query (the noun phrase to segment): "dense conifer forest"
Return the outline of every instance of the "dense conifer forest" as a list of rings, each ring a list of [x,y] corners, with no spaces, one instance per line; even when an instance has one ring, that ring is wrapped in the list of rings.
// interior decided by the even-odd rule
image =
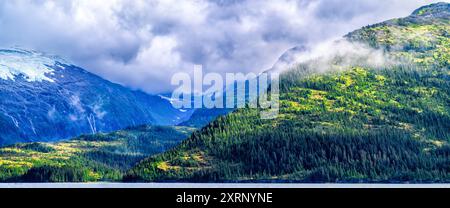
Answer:
[[[431,183],[450,182],[450,4],[442,3],[419,8],[411,16],[364,27],[345,36],[344,41],[351,45],[356,44],[367,46],[371,50],[383,53],[383,64],[377,66],[368,62],[376,57],[354,59],[338,53],[326,62],[321,57],[298,65],[282,73],[280,80],[280,113],[276,119],[266,120],[260,118],[260,109],[247,108],[230,111],[217,109],[213,112],[208,110],[198,110],[190,120],[177,127],[140,126],[106,134],[87,135],[57,143],[23,143],[0,148],[0,182],[82,182],[101,181],[150,182],[174,181],[207,182],[317,182]],[[205,125],[207,121],[217,116],[215,120]]]
[[[320,60],[304,63],[284,73],[281,78],[280,115],[275,120],[260,120],[258,109],[240,109],[226,116],[221,117],[195,133],[181,145],[170,151],[147,159],[128,172],[125,181],[185,181],[208,182],[254,181],[321,182],[450,182],[450,82],[449,57],[450,43],[449,4],[444,3],[421,8],[408,17],[365,27],[346,36],[347,41],[366,44],[376,50],[381,50],[397,63],[375,67],[355,61],[350,65],[340,65],[346,57],[335,57],[329,67],[338,69],[317,73],[314,67],[320,65]]]
[[[84,135],[67,141],[55,143],[32,143],[18,144],[1,148],[0,151],[0,181],[5,182],[80,182],[103,181],[120,181],[125,171],[132,167],[137,163],[148,156],[163,152],[173,147],[178,144],[190,134],[194,130],[191,128],[181,127],[138,126],[107,134]]]

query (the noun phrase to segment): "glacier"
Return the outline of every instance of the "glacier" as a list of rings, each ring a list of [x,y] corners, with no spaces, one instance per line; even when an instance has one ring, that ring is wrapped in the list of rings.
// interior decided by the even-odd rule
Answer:
[[[66,61],[62,59],[55,56],[49,56],[45,54],[34,51],[29,51],[21,49],[16,48],[14,49],[0,49],[0,78],[6,80],[14,80],[17,76],[22,75],[27,81],[32,82],[40,82],[45,81],[52,82],[56,81],[54,79],[49,77],[48,75],[53,75],[54,71],[50,66],[54,66],[63,67],[63,65],[69,65]]]
[[[189,111],[182,112],[173,107],[169,100],[155,95],[151,95],[141,91],[133,90],[106,80],[58,57],[39,52],[15,48],[11,49],[0,49],[0,146],[22,142],[57,141],[74,137],[84,134],[88,134],[113,131],[136,125],[176,125],[188,119],[193,112]]]

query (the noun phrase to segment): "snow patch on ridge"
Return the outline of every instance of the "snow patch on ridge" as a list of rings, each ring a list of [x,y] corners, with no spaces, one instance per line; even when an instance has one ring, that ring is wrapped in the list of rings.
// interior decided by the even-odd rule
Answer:
[[[45,54],[36,52],[19,49],[0,49],[0,79],[9,80],[15,80],[16,76],[22,75],[27,81],[32,82],[40,82],[44,81],[53,82],[55,81],[53,79],[48,77],[48,75],[52,75],[55,71],[50,67],[54,66],[58,66],[60,68],[64,68],[59,63],[65,64],[64,60],[58,58],[45,55]]]

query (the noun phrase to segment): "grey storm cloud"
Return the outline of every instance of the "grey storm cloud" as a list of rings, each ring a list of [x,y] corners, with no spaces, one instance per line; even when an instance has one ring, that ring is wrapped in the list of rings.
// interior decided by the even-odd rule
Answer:
[[[357,28],[392,18],[406,16],[419,7],[436,1],[412,0],[386,0],[382,1],[364,0],[265,0],[136,0],[17,0],[0,2],[0,47],[18,46],[59,55],[86,69],[111,81],[152,93],[159,93],[171,90],[170,79],[175,72],[191,72],[195,65],[202,64],[205,72],[260,72],[270,68],[285,51],[292,47],[304,45],[309,46],[340,37]]]

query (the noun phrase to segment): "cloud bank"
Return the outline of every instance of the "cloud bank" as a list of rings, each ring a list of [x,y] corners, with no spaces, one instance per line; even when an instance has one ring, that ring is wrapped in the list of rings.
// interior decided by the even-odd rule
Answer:
[[[170,77],[177,72],[192,72],[196,64],[202,64],[205,72],[261,72],[271,67],[285,51],[295,46],[303,45],[312,46],[340,37],[351,31],[360,27],[393,18],[407,16],[415,9],[425,4],[429,4],[438,1],[408,0],[387,0],[383,1],[361,0],[350,1],[346,0],[269,0],[265,1],[255,0],[132,0],[17,0],[0,2],[0,47],[18,46],[60,55],[82,67],[111,81],[152,93],[167,92],[173,88],[170,84]]]
[[[388,53],[381,49],[375,49],[366,44],[355,42],[351,42],[344,38],[341,38],[336,40],[326,41],[317,44],[310,48],[306,47],[296,47],[286,52],[274,65],[270,70],[272,72],[282,73],[288,70],[294,69],[300,66],[303,66],[318,73],[322,73],[330,71],[336,71],[348,69],[350,67],[358,66],[374,68],[384,68],[409,63],[400,61]]]

